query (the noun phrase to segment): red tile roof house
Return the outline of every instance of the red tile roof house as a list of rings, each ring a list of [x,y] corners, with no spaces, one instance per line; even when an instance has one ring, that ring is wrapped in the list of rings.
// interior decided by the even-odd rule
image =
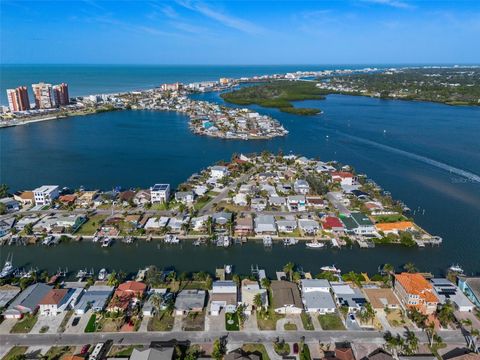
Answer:
[[[355,180],[355,178],[353,174],[352,173],[339,171],[340,172],[333,172],[331,175],[332,181],[337,182],[338,182],[342,185],[353,185]]]
[[[64,311],[65,309],[61,307],[67,304],[69,299],[72,294],[72,292],[67,289],[53,289],[49,291],[39,303],[39,307],[40,315],[45,316],[55,316]]]
[[[135,281],[127,281],[127,282],[120,284],[114,294],[107,308],[107,311],[123,311],[127,310],[129,306],[132,302],[136,302],[140,300],[143,296],[146,290],[146,285],[143,283]]]
[[[323,230],[333,232],[343,232],[344,230],[344,224],[337,217],[331,216],[327,216],[321,219],[322,225]]]

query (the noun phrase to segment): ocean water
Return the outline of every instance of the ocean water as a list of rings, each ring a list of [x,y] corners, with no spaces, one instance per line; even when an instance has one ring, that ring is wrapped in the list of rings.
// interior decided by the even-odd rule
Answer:
[[[247,272],[251,264],[264,265],[270,272],[280,268],[290,259],[308,270],[317,271],[321,265],[335,263],[345,270],[374,271],[379,264],[389,262],[399,266],[409,261],[416,263],[421,269],[440,273],[453,263],[460,263],[469,273],[480,272],[480,182],[444,169],[451,167],[479,176],[480,172],[480,107],[453,107],[440,104],[375,99],[360,97],[333,95],[324,100],[298,102],[296,106],[319,107],[325,112],[321,115],[303,117],[254,106],[249,107],[279,119],[290,132],[288,136],[271,140],[251,141],[223,140],[193,135],[188,128],[188,117],[172,112],[131,111],[108,113],[32,124],[0,130],[0,182],[9,184],[11,190],[26,189],[43,184],[58,184],[62,186],[108,189],[118,185],[126,187],[147,187],[158,182],[168,182],[175,186],[197,171],[219,160],[228,160],[234,152],[259,152],[263,150],[291,152],[352,165],[357,171],[368,175],[415,211],[415,221],[431,233],[442,236],[445,242],[439,248],[409,249],[385,246],[365,250],[355,249],[310,251],[301,247],[290,249],[278,246],[268,253],[258,244],[223,250],[211,248],[194,249],[187,245],[177,248],[166,248],[152,244],[138,244],[131,253],[124,251],[123,245],[117,244],[110,249],[102,250],[92,244],[72,244],[50,249],[27,247],[0,248],[1,260],[12,251],[18,264],[30,264],[54,270],[59,266],[82,267],[106,267],[134,271],[143,265],[173,266],[182,271],[202,270],[211,265],[212,254],[219,264],[232,263],[243,272]],[[193,96],[200,99],[224,103],[216,92]],[[78,254],[75,260],[70,259],[73,253]]]

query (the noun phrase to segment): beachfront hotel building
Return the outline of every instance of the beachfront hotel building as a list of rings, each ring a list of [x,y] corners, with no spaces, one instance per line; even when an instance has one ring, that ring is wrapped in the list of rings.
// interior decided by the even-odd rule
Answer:
[[[62,84],[54,85],[52,89],[53,91],[53,98],[56,106],[62,106],[69,105],[70,100],[69,99],[68,84],[64,83],[60,83]]]
[[[9,107],[10,111],[13,112],[29,110],[30,106],[27,87],[25,86],[21,86],[14,89],[7,89],[7,95]]]
[[[52,86],[53,85],[41,82],[37,84],[32,84],[32,87],[35,99],[36,109],[47,109],[53,107],[52,94]]]

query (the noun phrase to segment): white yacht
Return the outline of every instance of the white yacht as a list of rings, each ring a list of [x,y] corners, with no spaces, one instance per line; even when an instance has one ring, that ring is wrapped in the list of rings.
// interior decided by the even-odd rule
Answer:
[[[453,265],[449,267],[449,271],[454,272],[459,274],[463,274],[464,272],[464,270],[457,264],[453,264]]]
[[[168,244],[177,244],[181,241],[177,238],[177,236],[171,234],[167,234],[164,239],[165,243]]]
[[[98,280],[102,281],[107,279],[108,275],[108,273],[106,269],[104,268],[102,268],[99,272],[98,276]]]
[[[306,247],[315,249],[319,249],[324,247],[325,245],[325,244],[318,242],[308,242],[307,244],[306,242]]]
[[[111,238],[107,237],[102,240],[101,247],[110,247],[112,245],[113,241]]]
[[[232,272],[232,265],[226,265],[224,266],[225,274],[231,274]]]
[[[288,238],[283,241],[284,246],[292,246],[297,244],[298,242],[298,240],[294,238]]]
[[[342,270],[338,269],[333,265],[331,266],[322,266],[320,269],[320,270],[328,272],[336,273],[340,273],[341,271]]]
[[[271,236],[265,236],[263,239],[263,243],[264,247],[271,247],[273,243],[272,238]]]
[[[6,278],[13,274],[15,270],[14,265],[13,267],[12,257],[9,258],[11,259],[7,259],[0,273],[0,278]]]

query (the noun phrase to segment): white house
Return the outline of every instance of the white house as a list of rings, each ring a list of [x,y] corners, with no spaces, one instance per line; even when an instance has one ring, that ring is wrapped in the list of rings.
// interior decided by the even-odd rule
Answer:
[[[319,314],[334,313],[336,310],[336,306],[330,291],[330,285],[328,281],[321,279],[304,279],[301,281],[302,299],[306,311],[310,312],[321,313]]]
[[[220,179],[228,175],[228,171],[227,167],[223,166],[214,166],[212,167],[211,168],[211,177],[216,179]]]
[[[339,172],[335,172],[331,173],[332,181],[337,182],[339,182],[341,186],[345,185],[349,186],[354,185],[355,179],[354,175],[352,173],[341,171],[337,171]]]
[[[294,185],[294,189],[297,194],[301,194],[306,195],[310,191],[310,187],[307,181],[302,179],[299,179],[295,181]]]
[[[155,184],[154,186],[150,188],[151,200],[151,204],[157,203],[161,203],[168,202],[170,195],[170,185],[168,184]]]
[[[255,225],[255,232],[258,233],[276,233],[277,230],[275,220],[273,216],[274,215],[260,215],[256,217],[254,221]]]
[[[45,316],[55,316],[61,313],[66,310],[69,304],[69,300],[73,293],[73,289],[53,289],[49,291],[39,303],[39,307],[40,315]]]
[[[233,281],[229,280],[217,281],[213,282],[212,289],[210,292],[210,296],[211,300],[210,305],[210,313],[214,316],[218,316],[222,308],[227,312],[235,312],[238,303],[237,284]]]
[[[247,279],[243,279],[241,287],[241,302],[244,306],[244,313],[247,315],[251,315],[254,307],[255,307],[255,298],[258,294],[262,303],[262,307],[266,309],[268,306],[268,297],[267,290],[260,287],[258,282]]]
[[[314,220],[308,219],[299,219],[298,221],[298,225],[299,227],[304,233],[309,234],[315,234],[320,228],[320,226],[318,222]]]
[[[59,197],[59,186],[55,185],[44,185],[38,188],[37,188],[33,191],[34,193],[35,204],[40,206],[49,205],[56,199]]]
[[[304,195],[295,195],[293,196],[288,196],[287,199],[287,206],[289,211],[305,211],[306,209],[306,199]]]
[[[194,200],[194,192],[192,191],[186,191],[184,192],[176,192],[175,195],[175,200],[184,204],[192,204]]]

